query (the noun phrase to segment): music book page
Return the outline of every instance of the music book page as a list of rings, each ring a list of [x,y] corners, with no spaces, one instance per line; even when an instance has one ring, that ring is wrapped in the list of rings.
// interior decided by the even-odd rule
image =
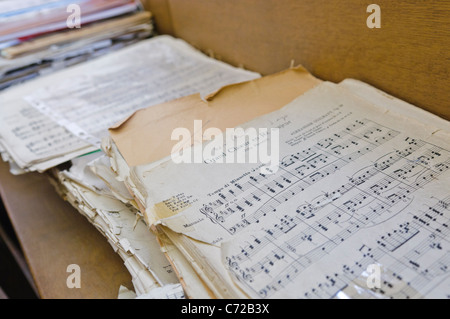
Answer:
[[[101,147],[101,138],[107,136],[107,129],[130,115],[139,109],[171,100],[198,92],[204,95],[211,93],[226,85],[258,78],[259,74],[242,70],[210,58],[195,50],[183,41],[167,36],[160,36],[138,43],[130,48],[126,48],[99,63],[92,64],[88,74],[78,74],[28,95],[26,99],[29,103],[81,139],[96,146]]]
[[[258,118],[241,126],[245,129],[256,129],[261,132],[268,128],[278,128],[278,134],[260,134],[263,138],[249,140],[233,146],[222,144],[227,134],[205,144],[193,146],[192,153],[201,152],[203,163],[175,163],[172,157],[156,168],[152,165],[132,168],[132,174],[146,191],[145,213],[160,221],[156,223],[184,237],[188,255],[205,257],[196,261],[206,270],[213,270],[218,274],[228,273],[236,285],[248,296],[256,298],[319,298],[394,297],[399,298],[444,297],[448,294],[450,257],[449,229],[450,217],[450,156],[450,131],[431,126],[369,102],[334,84],[323,83],[280,110]],[[262,148],[267,140],[279,141],[279,165],[255,163],[222,164],[237,155],[238,150],[245,149],[246,159],[254,149]],[[372,288],[369,282],[371,269],[380,269],[381,287]],[[210,248],[200,251],[198,247],[206,243]],[[222,258],[219,266],[216,257]]]

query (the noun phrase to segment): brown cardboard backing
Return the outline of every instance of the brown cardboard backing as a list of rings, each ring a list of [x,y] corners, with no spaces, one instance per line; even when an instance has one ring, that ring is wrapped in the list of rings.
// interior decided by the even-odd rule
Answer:
[[[223,131],[227,128],[232,128],[249,121],[257,117],[279,109],[321,82],[312,76],[303,67],[295,67],[273,75],[267,76],[251,81],[227,86],[204,99],[197,94],[143,109],[136,112],[129,118],[109,130],[111,136],[129,166],[135,166],[160,160],[170,155],[173,148],[178,141],[171,141],[172,131],[177,128],[188,128],[194,136],[194,120],[203,120],[203,130],[212,127],[218,128]]]

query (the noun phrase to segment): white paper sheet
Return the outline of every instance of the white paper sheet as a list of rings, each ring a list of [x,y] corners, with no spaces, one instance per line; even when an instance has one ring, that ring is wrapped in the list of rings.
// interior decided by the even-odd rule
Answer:
[[[100,148],[101,138],[107,136],[107,128],[130,115],[136,110],[198,92],[204,95],[213,92],[223,86],[256,78],[258,74],[238,69],[209,58],[198,52],[183,42],[167,36],[161,36],[140,43],[119,53],[108,59],[107,63],[98,64],[87,74],[72,77],[51,86],[43,88],[27,96],[26,99],[29,103],[80,138]]]

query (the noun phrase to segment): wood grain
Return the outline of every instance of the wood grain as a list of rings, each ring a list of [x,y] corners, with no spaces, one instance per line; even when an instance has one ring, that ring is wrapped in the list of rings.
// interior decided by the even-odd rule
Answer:
[[[131,277],[120,258],[113,250],[104,237],[81,215],[71,206],[60,198],[45,175],[35,173],[18,176],[11,175],[6,164],[2,162],[0,166],[0,192],[13,226],[23,250],[41,298],[48,299],[109,299],[117,298],[120,284],[132,289]],[[66,272],[69,264],[78,264],[81,269],[81,288],[69,289],[66,284],[67,277],[71,274]]]
[[[450,119],[450,24],[450,2],[437,0],[425,1],[406,0],[402,1],[382,0],[372,1],[350,0],[345,2],[340,0],[191,0],[146,0],[147,8],[154,12],[158,30],[180,37],[206,53],[214,53],[215,57],[231,64],[244,67],[264,74],[271,74],[289,67],[293,61],[304,66],[318,78],[335,82],[348,78],[355,78],[366,82],[391,94],[445,118]],[[370,3],[377,3],[381,8],[381,29],[368,29],[366,22],[369,15],[366,10]]]

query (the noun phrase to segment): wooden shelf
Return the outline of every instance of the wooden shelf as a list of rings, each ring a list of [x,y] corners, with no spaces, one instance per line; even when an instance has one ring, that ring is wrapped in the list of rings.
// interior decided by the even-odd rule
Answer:
[[[0,163],[0,193],[9,217],[16,233],[38,291],[40,297],[46,299],[112,299],[117,298],[120,284],[132,289],[131,277],[120,258],[114,251],[105,238],[82,216],[69,204],[59,197],[45,175],[34,173],[17,176],[10,175],[7,163]],[[68,289],[66,282],[68,275],[67,266],[71,264],[78,264],[81,269],[81,288]]]

